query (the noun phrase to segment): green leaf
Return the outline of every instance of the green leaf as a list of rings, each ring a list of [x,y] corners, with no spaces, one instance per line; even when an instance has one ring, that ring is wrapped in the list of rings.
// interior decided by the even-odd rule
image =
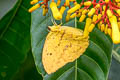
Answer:
[[[23,64],[21,66],[17,73],[12,79],[13,80],[43,80],[41,74],[40,76],[36,69],[33,58],[31,51],[27,54],[27,57]]]
[[[27,12],[27,10],[30,6],[29,1],[31,0],[18,0],[15,6],[0,20],[0,80],[10,80],[12,76],[16,73],[19,68],[20,64],[21,65],[25,59],[27,54],[30,50],[30,30],[29,32],[30,26],[30,22],[31,18],[30,13]]]
[[[114,44],[113,51],[112,49],[113,56],[119,63],[120,61],[120,44]]]
[[[75,61],[71,63],[66,64],[66,65],[54,73],[49,75],[46,73],[42,64],[42,51],[45,39],[48,33],[47,27],[53,25],[51,21],[51,17],[50,15],[44,16],[42,16],[42,9],[37,9],[36,11],[32,13],[32,17],[31,34],[32,51],[33,53],[34,59],[38,72],[43,75],[44,80],[107,80],[110,66],[111,61],[112,43],[112,42],[109,37],[96,28],[90,34],[90,44],[86,51],[80,58]],[[74,19],[67,22],[63,24],[69,26],[73,27],[75,26],[75,22]],[[85,23],[81,23],[77,22],[77,28],[83,29]]]

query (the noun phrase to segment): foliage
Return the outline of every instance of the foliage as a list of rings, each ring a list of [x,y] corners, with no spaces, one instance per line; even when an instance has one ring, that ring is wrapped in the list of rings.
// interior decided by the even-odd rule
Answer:
[[[42,75],[44,79],[45,80],[68,80],[66,79],[73,80],[107,80],[108,75],[111,61],[112,43],[109,37],[107,36],[97,28],[94,29],[92,33],[90,33],[90,44],[87,50],[86,51],[80,58],[73,62],[66,65],[62,68],[60,69],[56,72],[50,75],[46,74],[46,73],[43,67],[41,59],[42,51],[45,39],[47,34],[48,34],[48,29],[46,28],[50,25],[53,25],[51,21],[51,17],[50,13],[45,16],[42,15],[42,9],[39,9],[32,13],[32,18],[31,33],[30,30],[31,18],[30,13],[27,12],[30,6],[29,4],[30,0],[18,0],[16,4],[0,21],[0,80],[27,80],[27,79],[32,80],[32,79],[37,80],[42,80],[41,75]],[[75,27],[75,24],[77,24],[77,28],[82,29],[84,28],[85,23],[80,23],[73,19],[68,22],[64,22],[63,25],[72,26],[70,27]],[[31,49],[30,45],[32,45],[32,55],[31,54]],[[33,44],[30,44],[30,33],[31,35],[31,43]],[[32,56],[33,54],[34,60],[33,62],[33,60]],[[41,74],[40,76],[37,72],[37,71]],[[34,61],[35,61],[35,65],[34,66]]]
[[[115,45],[115,43],[112,51],[113,55],[113,56],[119,63],[120,61],[120,43],[119,45]]]
[[[36,70],[34,64],[32,62],[33,62],[33,58],[31,58],[30,63],[32,63],[31,65],[29,64],[26,63],[26,66],[23,67],[22,65],[27,59],[27,54],[31,55],[30,38],[30,28],[31,16],[29,12],[28,14],[28,9],[30,6],[29,1],[31,0],[18,0],[15,6],[0,20],[0,80],[11,80],[17,72],[17,75],[22,70],[26,70],[28,73],[28,71],[33,70],[35,71]],[[26,73],[18,75],[17,76],[23,75]],[[26,67],[27,67],[27,69],[27,71],[26,68],[23,68]],[[29,66],[28,68],[27,66],[30,65]],[[31,73],[30,75],[32,75]],[[37,75],[37,72],[36,73]]]
[[[43,67],[42,62],[42,51],[44,43],[46,36],[48,33],[47,27],[50,25],[53,25],[51,21],[51,15],[43,16],[41,15],[43,14],[37,14],[42,12],[42,9],[39,9],[32,13],[32,19],[31,32],[32,50],[36,66],[39,73],[43,75],[44,80],[68,80],[66,79],[73,80],[107,80],[109,70],[110,66],[111,59],[112,43],[109,37],[96,28],[94,30],[90,35],[90,44],[87,50],[86,51],[80,58],[73,62],[66,65],[60,69],[56,72],[50,75],[46,74],[46,73]],[[77,25],[77,28],[84,28],[84,23],[80,23],[76,21],[72,20],[63,24],[64,25],[65,25],[74,27],[76,22]]]

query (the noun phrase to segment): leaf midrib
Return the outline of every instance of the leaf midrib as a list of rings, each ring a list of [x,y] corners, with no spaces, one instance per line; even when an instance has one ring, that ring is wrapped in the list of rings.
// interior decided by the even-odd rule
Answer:
[[[18,4],[18,5],[13,14],[13,15],[9,21],[5,28],[2,32],[0,36],[0,41],[2,39],[5,33],[9,27],[9,26],[13,20],[20,6],[22,2],[22,0],[20,0],[17,2]],[[20,3],[18,3],[18,2],[19,2]]]
[[[75,65],[75,80],[77,80],[77,60],[76,58]],[[77,18],[75,16],[75,28],[77,28]]]

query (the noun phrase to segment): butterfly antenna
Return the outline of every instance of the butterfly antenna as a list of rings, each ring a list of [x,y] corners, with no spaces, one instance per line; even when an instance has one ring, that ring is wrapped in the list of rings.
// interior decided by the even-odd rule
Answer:
[[[52,15],[51,17],[51,20],[53,24],[53,25],[57,25],[57,24],[54,19]]]

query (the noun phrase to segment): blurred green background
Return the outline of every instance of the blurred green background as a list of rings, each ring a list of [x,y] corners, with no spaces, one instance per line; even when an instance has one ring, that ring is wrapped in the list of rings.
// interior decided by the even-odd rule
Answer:
[[[9,56],[9,54],[14,55],[13,53],[6,54],[0,53],[0,61],[1,59],[0,64],[0,80],[42,80],[42,76],[38,74],[38,73],[35,66],[33,58],[31,51],[30,49],[29,52],[26,54],[22,54],[23,60],[23,61],[19,63],[20,62],[16,63],[17,59],[16,61],[12,61],[15,59],[12,60],[11,56]],[[14,4],[15,6],[16,0],[0,0],[0,21],[2,17],[8,12],[9,12],[10,9],[13,8]],[[17,58],[19,61],[18,55],[19,57],[19,53],[17,54],[16,52],[16,60]],[[1,49],[1,53],[3,51],[5,51]],[[11,62],[14,64],[9,63]],[[29,29],[28,31],[30,31]],[[19,64],[19,68],[18,66]],[[1,42],[2,44],[2,41]],[[9,78],[6,78],[7,77]]]
[[[42,78],[38,73],[35,66],[31,52],[30,51],[27,55],[27,57],[24,62],[25,63],[22,63],[19,69],[13,77],[12,80],[42,80]],[[112,60],[111,67],[109,75],[109,79],[107,80],[120,80],[120,75],[119,77],[120,73],[120,63],[113,58]],[[0,20],[9,10],[10,9],[13,7],[16,2],[16,0],[0,0]],[[4,76],[7,74],[3,73],[0,73],[0,75]],[[0,80],[4,80],[5,79],[0,79]]]

